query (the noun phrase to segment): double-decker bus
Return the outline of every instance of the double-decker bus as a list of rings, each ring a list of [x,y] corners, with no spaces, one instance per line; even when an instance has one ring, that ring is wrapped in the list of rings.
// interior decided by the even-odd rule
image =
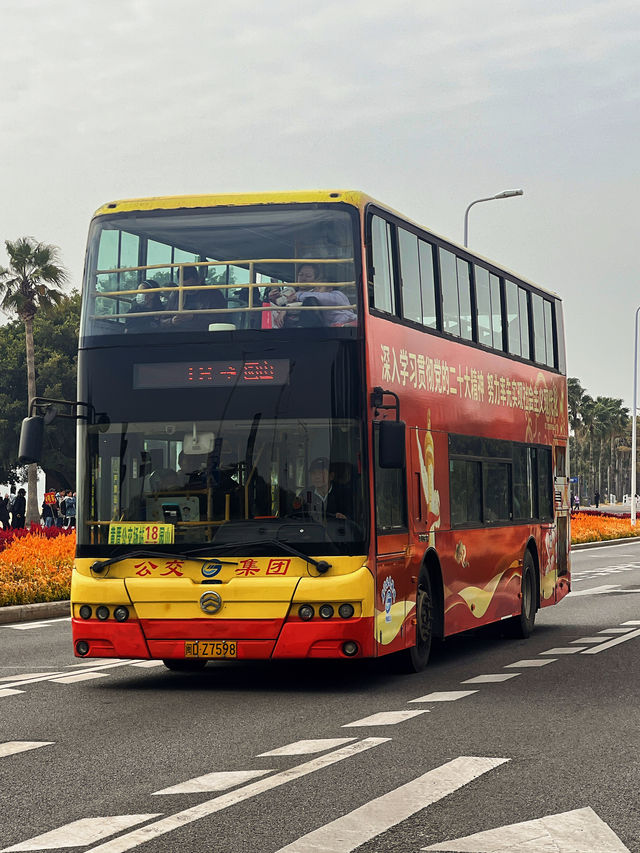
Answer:
[[[98,209],[91,225],[86,263],[78,370],[77,556],[71,585],[74,654],[83,657],[162,659],[170,669],[199,669],[212,659],[357,658],[397,654],[397,663],[417,671],[426,665],[433,640],[502,620],[508,632],[525,638],[531,632],[537,609],[558,602],[570,589],[566,371],[560,298],[423,228],[358,191],[312,192],[153,198],[112,202]]]

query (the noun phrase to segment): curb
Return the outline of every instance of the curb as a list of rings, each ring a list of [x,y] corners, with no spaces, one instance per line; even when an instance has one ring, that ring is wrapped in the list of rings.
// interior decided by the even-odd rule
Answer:
[[[626,537],[628,538],[623,538],[604,540],[600,540],[592,542],[582,543],[576,544],[571,546],[571,551],[585,550],[596,547],[601,547],[620,544],[626,544],[636,542],[640,542],[640,537]]]
[[[62,617],[70,615],[70,601],[58,601],[56,602],[49,602],[0,607],[0,624],[30,621],[44,619]]]

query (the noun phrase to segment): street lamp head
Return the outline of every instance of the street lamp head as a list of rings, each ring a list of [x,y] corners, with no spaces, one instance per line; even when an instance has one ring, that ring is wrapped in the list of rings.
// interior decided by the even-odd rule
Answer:
[[[500,193],[494,196],[494,199],[499,199],[512,197],[519,196],[523,196],[523,189],[516,189],[514,190],[508,190]]]

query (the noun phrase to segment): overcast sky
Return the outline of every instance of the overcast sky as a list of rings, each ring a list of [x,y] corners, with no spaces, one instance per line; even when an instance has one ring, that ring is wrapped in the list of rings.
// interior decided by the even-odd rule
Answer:
[[[593,394],[632,399],[633,318],[640,301],[638,215],[640,208],[640,7],[638,0],[330,0],[250,0],[0,0],[0,182],[0,263],[5,263],[4,240],[27,235],[59,247],[75,288],[80,285],[87,228],[94,209],[112,199],[146,195],[321,188],[362,189],[438,233],[462,242],[464,210],[470,201],[522,186],[525,196],[474,206],[469,219],[469,247],[560,295],[564,299],[569,371]]]

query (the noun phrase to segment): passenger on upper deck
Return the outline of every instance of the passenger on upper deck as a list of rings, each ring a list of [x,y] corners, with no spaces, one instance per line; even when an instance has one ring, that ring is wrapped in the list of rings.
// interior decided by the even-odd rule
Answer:
[[[144,280],[138,286],[138,291],[126,317],[125,333],[153,331],[158,330],[161,324],[161,317],[152,315],[140,316],[134,315],[150,312],[163,312],[163,306],[158,292],[149,292],[151,289],[161,287],[155,280]]]
[[[183,311],[175,313],[168,321],[174,327],[202,330],[207,330],[210,323],[214,322],[215,314],[196,314],[192,312],[209,309],[217,310],[226,308],[227,304],[222,291],[210,288],[206,284],[206,279],[201,279],[195,266],[183,267],[182,284],[186,287],[193,287],[204,286],[199,290],[188,290],[184,292],[183,305]],[[172,292],[172,309],[176,309],[179,303]]]
[[[306,307],[313,305],[322,306],[336,306],[335,310],[316,312],[311,311],[291,312],[282,312],[284,319],[282,324],[286,327],[297,326],[341,326],[353,323],[357,319],[356,314],[349,308],[350,302],[345,294],[329,285],[319,285],[313,288],[300,288],[293,293],[286,294],[289,304],[300,304]],[[315,264],[305,263],[299,268],[297,279],[299,284],[311,284],[320,280],[318,268]]]

